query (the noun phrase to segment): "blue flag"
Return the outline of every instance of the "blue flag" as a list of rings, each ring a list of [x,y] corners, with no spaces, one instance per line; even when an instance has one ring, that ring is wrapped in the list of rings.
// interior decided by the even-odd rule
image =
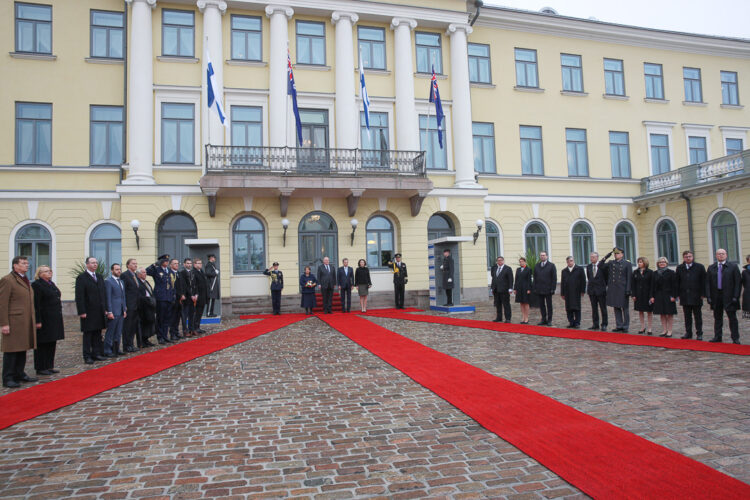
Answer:
[[[433,64],[432,71],[431,85],[429,101],[435,103],[438,138],[440,148],[443,149],[443,145],[442,124],[444,116],[441,99],[440,97],[437,80]]]
[[[226,118],[220,96],[215,93],[214,86],[214,71],[212,63],[209,56],[208,50],[206,50],[207,72],[207,105],[210,111],[213,107],[217,113],[221,123],[227,128],[230,124]]]
[[[291,60],[289,52],[287,50],[288,62],[288,83],[287,94],[292,96],[293,110],[295,118],[297,134],[299,145],[301,147],[303,142],[302,135],[302,128],[300,116],[297,101],[297,92],[293,74]]]
[[[364,70],[362,56],[360,52],[359,68],[360,72],[360,96],[362,100],[365,118],[366,124],[368,132],[370,128],[369,119],[369,110],[370,102],[365,83]]]

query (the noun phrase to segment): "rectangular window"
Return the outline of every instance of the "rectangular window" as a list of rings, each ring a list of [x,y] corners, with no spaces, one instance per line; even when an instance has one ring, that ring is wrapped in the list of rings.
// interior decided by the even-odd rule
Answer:
[[[743,143],[742,139],[734,138],[726,138],[726,154],[731,155],[739,153],[743,151]]]
[[[124,15],[120,12],[114,12],[91,10],[91,27],[90,56],[96,58],[102,58],[123,59],[124,40],[123,36],[124,30]]]
[[[123,106],[96,106],[92,105],[90,111],[90,165],[118,166],[122,164],[124,159],[123,150]]]
[[[369,131],[367,128],[365,113],[361,111],[360,116],[360,126],[362,157],[363,166],[367,168],[386,168],[390,166],[389,148],[388,141],[388,114],[380,112],[371,112],[369,117],[370,125]]]
[[[468,45],[468,58],[470,82],[479,83],[491,83],[490,45],[470,43]]]
[[[358,42],[359,52],[362,57],[362,62],[365,69],[375,69],[386,70],[385,49],[385,29],[374,27],[358,26]]]
[[[562,82],[564,91],[577,92],[583,92],[582,66],[581,55],[561,54]]]
[[[701,74],[701,70],[698,68],[692,68],[684,67],[683,70],[685,97],[685,102],[702,102]]]
[[[52,105],[47,103],[26,103],[16,102],[16,142],[15,146],[16,152],[16,164],[45,165],[51,165],[51,131]]]
[[[652,99],[664,99],[663,69],[661,64],[648,63],[644,63],[644,70],[646,90],[646,97]]]
[[[625,96],[623,60],[607,59],[605,57],[604,62],[605,86],[605,93],[608,95],[614,95]]]
[[[419,119],[420,129],[420,144],[421,150],[425,150],[426,164],[427,169],[434,169],[447,170],[447,156],[445,147],[446,139],[445,129],[443,132],[443,141],[444,147],[440,149],[438,138],[437,125],[437,121],[434,115],[429,116],[428,122],[428,115],[420,115]]]
[[[231,15],[231,52],[233,60],[257,61],[261,61],[262,57],[262,25],[260,17],[255,17],[239,15]]]
[[[262,107],[238,106],[231,106],[231,131],[232,163],[256,165],[262,163],[263,158],[262,141]]]
[[[668,135],[663,134],[650,134],[652,170],[652,175],[654,175],[669,172],[671,168],[670,164]]]
[[[51,54],[52,38],[52,7],[47,5],[43,5],[19,3],[15,3],[15,51],[20,52],[47,54]]]
[[[489,173],[496,173],[495,156],[494,124],[490,123],[472,122],[473,139],[474,161],[474,167],[476,172]]]
[[[432,73],[433,66],[436,74],[442,74],[441,34],[433,33],[415,32],[416,46],[417,73]]]
[[[588,175],[587,137],[585,129],[566,129],[566,144],[568,168],[569,176],[584,177]]]
[[[702,163],[707,161],[707,157],[706,138],[701,136],[691,136],[688,138],[689,144],[689,158],[690,164],[695,164]]]
[[[515,48],[516,85],[520,87],[529,87],[538,88],[537,54],[536,50],[530,49],[525,49]]]
[[[162,12],[162,55],[166,56],[189,57],[194,57],[194,12],[190,11],[170,10],[164,9]]]
[[[739,105],[738,90],[738,81],[736,72],[720,71],[722,95],[722,104],[733,105]]]
[[[162,136],[161,140],[162,152],[162,163],[185,164],[194,164],[194,104],[162,103]]]
[[[326,56],[325,27],[324,23],[308,21],[296,21],[296,28],[297,54],[297,64],[325,65],[326,61]]]
[[[542,135],[541,127],[535,126],[520,126],[520,137],[521,151],[522,173],[525,175],[544,175],[543,162]]]
[[[630,167],[629,144],[629,136],[628,132],[609,132],[612,178],[631,178]]]

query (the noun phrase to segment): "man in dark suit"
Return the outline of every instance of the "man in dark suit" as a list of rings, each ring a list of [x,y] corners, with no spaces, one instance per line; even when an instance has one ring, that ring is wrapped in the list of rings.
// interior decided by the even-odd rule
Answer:
[[[208,281],[208,298],[207,302],[208,312],[207,316],[212,317],[216,316],[215,311],[216,302],[220,299],[220,272],[216,265],[216,256],[210,253],[207,257],[208,262],[206,264],[204,272]]]
[[[406,264],[401,261],[402,254],[396,253],[394,257],[395,261],[387,263],[392,267],[393,277],[395,301],[395,305],[396,309],[404,309],[405,293],[405,286],[408,281],[408,274]]]
[[[557,274],[555,264],[548,260],[547,252],[543,251],[540,254],[540,260],[536,265],[533,272],[533,291],[539,298],[541,321],[537,324],[550,327],[553,313],[552,296],[555,292],[557,284]]]
[[[203,314],[208,298],[208,279],[203,269],[203,264],[202,259],[196,258],[194,262],[193,271],[193,277],[195,288],[194,292],[197,298],[196,297],[194,320],[194,324],[196,328],[196,332],[201,334],[205,333],[200,327]]]
[[[512,293],[514,280],[512,271],[509,266],[504,266],[504,258],[501,256],[496,258],[496,264],[491,267],[491,289],[494,299],[494,304],[496,308],[496,318],[493,322],[511,322],[511,315],[510,294]],[[505,321],[503,321],[503,311],[505,316]]]
[[[351,306],[351,293],[354,282],[354,273],[352,268],[348,264],[349,260],[345,257],[342,261],[342,266],[338,268],[337,275],[337,281],[339,288],[342,308],[342,312],[349,313]]]
[[[138,292],[140,284],[136,276],[137,266],[137,261],[133,258],[129,258],[126,263],[127,270],[123,271],[120,278],[124,287],[127,312],[123,326],[123,349],[127,352],[134,352],[138,350],[133,343],[135,338],[138,347],[142,347],[142,341],[139,332],[139,321],[137,309],[138,303]]]
[[[169,257],[165,255],[160,257],[159,262],[151,265],[146,269],[146,273],[154,279],[154,293],[157,303],[157,338],[159,344],[171,343],[168,337],[169,331],[169,327],[172,322],[172,316],[174,308],[175,295],[174,284],[171,271],[169,267]]]
[[[606,331],[608,323],[608,316],[606,304],[606,285],[607,281],[606,272],[606,268],[599,263],[599,254],[593,251],[590,255],[590,262],[586,268],[587,287],[586,290],[590,300],[592,312],[592,319],[593,323],[589,330],[600,330],[601,325],[601,331]],[[600,310],[601,312],[601,324],[600,322]]]
[[[186,286],[178,282],[182,279],[179,273],[179,259],[171,259],[169,265],[170,278],[174,291],[174,298],[172,306],[171,321],[169,328],[169,338],[174,342],[184,337],[180,335],[180,331],[179,327],[182,319],[182,304],[187,298],[177,291],[186,292]]]
[[[105,280],[107,327],[104,340],[104,357],[114,357],[125,354],[120,349],[120,343],[122,335],[124,320],[127,314],[125,294],[123,285],[120,279],[121,273],[121,265],[116,263],[111,265],[111,275]]]
[[[191,258],[185,258],[183,262],[183,269],[178,272],[179,277],[176,283],[176,294],[181,305],[181,320],[183,336],[194,336],[197,329],[194,324],[195,306],[197,299],[195,295],[194,276],[192,272],[193,264]]]
[[[566,259],[567,266],[561,271],[561,296],[564,301],[567,317],[569,322],[568,328],[579,328],[581,319],[581,299],[585,293],[586,283],[585,273],[582,267],[576,265],[573,257],[569,255]]]
[[[705,297],[705,288],[706,270],[702,264],[694,262],[694,257],[691,250],[687,250],[682,253],[683,259],[683,263],[677,266],[676,271],[676,285],[679,297],[679,302],[683,309],[686,332],[681,338],[686,339],[692,338],[693,326],[693,319],[695,320],[696,340],[702,340],[703,331],[702,330],[702,298]]]
[[[443,259],[440,266],[441,274],[441,284],[446,296],[446,302],[445,306],[453,306],[453,296],[452,294],[454,286],[454,268],[455,270],[454,261],[448,248],[443,250]]]
[[[332,313],[332,302],[333,294],[336,283],[335,267],[331,266],[329,257],[324,257],[323,262],[317,269],[317,278],[321,288],[324,314],[328,314]]]
[[[136,273],[139,282],[138,295],[138,312],[140,323],[139,328],[143,347],[150,347],[155,345],[149,339],[153,334],[156,321],[156,310],[157,302],[152,288],[147,279],[146,269],[140,268]]]
[[[77,276],[75,284],[75,296],[77,311],[81,324],[81,329],[83,334],[82,345],[83,356],[85,364],[93,364],[95,360],[107,360],[103,355],[102,331],[105,327],[106,295],[104,277],[97,272],[98,262],[95,257],[88,257],[85,262],[87,270]]]
[[[725,311],[729,322],[730,332],[733,343],[740,344],[738,322],[736,314],[740,304],[741,278],[739,267],[735,264],[727,261],[727,253],[725,249],[717,249],[716,254],[716,262],[710,265],[707,271],[706,288],[705,294],[714,313],[714,337],[708,342],[722,342],[723,328],[723,315]]]

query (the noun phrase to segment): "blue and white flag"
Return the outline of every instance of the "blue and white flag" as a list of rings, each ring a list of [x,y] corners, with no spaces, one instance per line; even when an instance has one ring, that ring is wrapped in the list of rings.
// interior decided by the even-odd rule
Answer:
[[[435,103],[438,138],[440,148],[443,149],[443,143],[442,124],[444,116],[441,99],[440,97],[437,80],[433,64],[432,69],[432,73],[430,94],[429,101]]]
[[[229,127],[229,123],[225,115],[221,98],[222,96],[215,94],[214,69],[207,49],[205,55],[207,63],[207,103],[209,110],[213,109],[217,112],[219,119],[223,126]]]
[[[287,63],[288,81],[287,94],[292,96],[294,117],[295,116],[297,135],[300,148],[303,142],[302,135],[302,126],[297,101],[297,93],[292,68],[291,60],[289,50],[287,50],[287,55],[288,59]]]
[[[360,79],[360,96],[362,100],[366,124],[368,132],[370,128],[369,119],[369,112],[370,102],[365,83],[364,70],[362,56],[360,51],[359,65]]]

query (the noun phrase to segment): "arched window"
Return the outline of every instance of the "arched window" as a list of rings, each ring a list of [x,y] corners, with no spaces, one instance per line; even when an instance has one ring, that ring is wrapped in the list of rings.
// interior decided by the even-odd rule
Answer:
[[[576,264],[582,266],[587,264],[588,258],[594,247],[593,242],[593,231],[591,227],[587,222],[579,221],[572,227],[572,234],[573,256]]]
[[[51,266],[51,254],[52,240],[49,231],[41,225],[37,224],[29,224],[20,229],[16,234],[15,241],[16,255],[21,255],[26,256],[29,260],[29,270],[26,276],[30,278],[34,275],[35,269],[41,265]]]
[[[236,221],[233,227],[233,269],[235,274],[249,273],[263,271],[266,269],[265,262],[265,232],[264,227],[260,220],[252,216],[244,216]]]
[[[428,221],[428,241],[448,236],[455,236],[455,230],[453,225],[449,218],[441,214],[433,214]]]
[[[387,263],[392,260],[394,252],[394,234],[393,225],[390,220],[383,216],[378,215],[371,218],[367,223],[366,227],[367,249],[367,265],[372,268],[380,268],[387,267]]]
[[[97,226],[91,233],[89,255],[94,257],[108,269],[112,264],[117,263],[122,264],[121,237],[121,232],[119,228],[113,224],[106,223]]]
[[[532,222],[527,227],[525,233],[525,240],[526,252],[531,251],[533,255],[539,255],[540,251],[548,252],[548,241],[546,228],[540,222]]]
[[[664,256],[667,258],[669,265],[676,265],[678,262],[678,245],[676,228],[673,222],[667,219],[665,219],[658,224],[656,231],[658,256]]]
[[[492,221],[485,221],[485,228],[487,251],[487,259],[488,269],[495,265],[497,257],[501,255],[500,244],[500,233],[498,227]]]
[[[624,258],[632,262],[636,259],[635,231],[632,225],[628,222],[622,221],[616,226],[615,233],[615,245],[624,250]]]
[[[189,247],[185,244],[185,240],[197,238],[197,228],[193,218],[184,213],[172,213],[163,218],[159,225],[158,232],[158,251],[157,255],[167,254],[181,262],[186,258],[191,256]]]
[[[713,248],[714,252],[721,248],[726,249],[728,256],[728,260],[735,263],[739,262],[739,249],[737,225],[736,219],[732,213],[725,210],[716,213],[713,217],[711,223]]]

